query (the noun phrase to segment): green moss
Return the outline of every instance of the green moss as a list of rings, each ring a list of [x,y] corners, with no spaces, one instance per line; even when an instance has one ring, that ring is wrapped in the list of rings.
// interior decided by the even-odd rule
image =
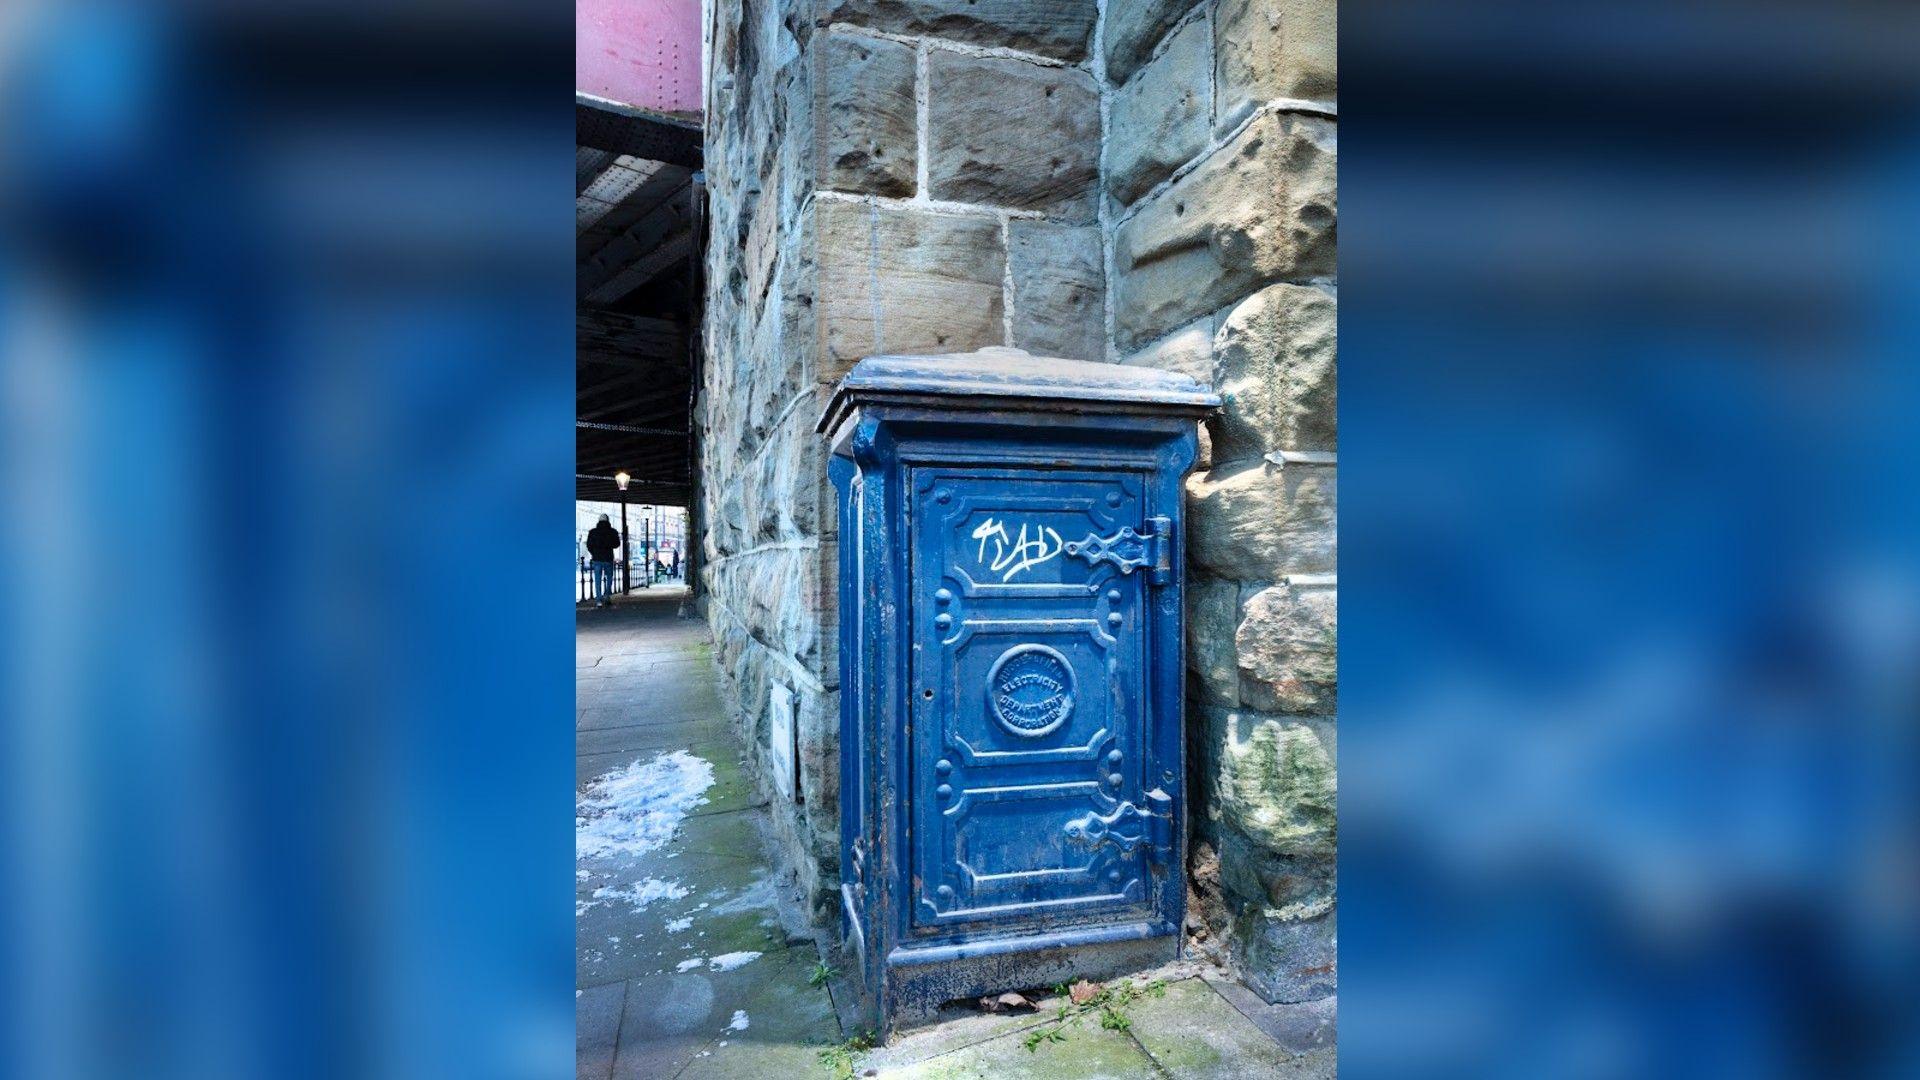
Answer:
[[[1226,746],[1221,763],[1219,788],[1224,800],[1223,814],[1244,833],[1271,851],[1290,854],[1330,853],[1335,849],[1337,828],[1337,790],[1335,766],[1311,728],[1269,720],[1259,723],[1244,744]]]
[[[1153,1059],[1172,1076],[1201,1075],[1220,1063],[1223,1058],[1218,1050],[1203,1038],[1156,1039],[1152,1051]]]

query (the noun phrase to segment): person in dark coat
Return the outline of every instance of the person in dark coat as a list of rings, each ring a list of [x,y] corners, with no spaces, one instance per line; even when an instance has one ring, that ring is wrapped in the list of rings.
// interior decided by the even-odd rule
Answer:
[[[615,551],[620,545],[619,533],[612,528],[608,515],[603,514],[594,528],[587,533],[586,544],[591,560],[594,599],[597,607],[609,607],[613,584]]]

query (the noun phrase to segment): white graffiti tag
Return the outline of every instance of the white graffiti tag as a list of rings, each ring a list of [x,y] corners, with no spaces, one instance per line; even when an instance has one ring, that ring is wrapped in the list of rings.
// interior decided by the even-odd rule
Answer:
[[[1051,527],[1035,526],[1030,540],[1028,523],[1020,523],[1017,538],[1010,539],[1006,524],[989,517],[973,530],[971,538],[980,541],[977,558],[995,572],[1004,571],[1002,581],[1008,581],[1018,573],[1046,562],[1060,555],[1064,547],[1061,535]],[[989,540],[993,544],[994,554],[991,560],[985,555]]]

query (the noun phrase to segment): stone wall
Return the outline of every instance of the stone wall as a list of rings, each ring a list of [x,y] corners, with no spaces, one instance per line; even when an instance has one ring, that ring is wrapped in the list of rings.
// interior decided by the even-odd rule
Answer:
[[[837,902],[837,663],[834,635],[836,541],[823,441],[811,430],[830,388],[857,358],[877,353],[947,353],[1005,344],[1043,355],[1176,367],[1216,386],[1229,403],[1202,441],[1207,455],[1191,484],[1192,634],[1189,683],[1197,935],[1272,999],[1305,1000],[1332,992],[1334,269],[1333,3],[1310,0],[712,0],[706,162],[710,207],[705,375],[700,406],[706,603],[730,697],[795,868],[825,925]],[[798,792],[775,790],[772,737],[792,710]]]
[[[1114,359],[1179,370],[1215,386],[1226,406],[1206,427],[1201,466],[1189,482],[1189,766],[1194,828],[1191,865],[1199,945],[1228,961],[1268,1000],[1311,1001],[1334,992],[1335,714],[1335,0],[1106,0],[1102,37],[1108,124],[1103,154]]]
[[[797,872],[823,923],[837,908],[837,781],[836,526],[822,440],[812,431],[830,389],[857,358],[872,354],[954,352],[1007,343],[1038,353],[1090,359],[1106,358],[1104,246],[1098,220],[1101,94],[1088,62],[1099,5],[1093,0],[716,0],[711,14],[705,163],[710,201],[705,374],[696,420],[701,430],[706,606],[729,696]],[[798,792],[777,790],[771,740],[792,710]]]

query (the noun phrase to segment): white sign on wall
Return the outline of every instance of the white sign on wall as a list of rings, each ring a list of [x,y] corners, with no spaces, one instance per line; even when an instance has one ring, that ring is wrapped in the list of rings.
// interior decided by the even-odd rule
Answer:
[[[798,801],[799,797],[796,781],[794,764],[796,752],[793,691],[778,682],[770,684],[769,755],[778,792],[786,798]]]

